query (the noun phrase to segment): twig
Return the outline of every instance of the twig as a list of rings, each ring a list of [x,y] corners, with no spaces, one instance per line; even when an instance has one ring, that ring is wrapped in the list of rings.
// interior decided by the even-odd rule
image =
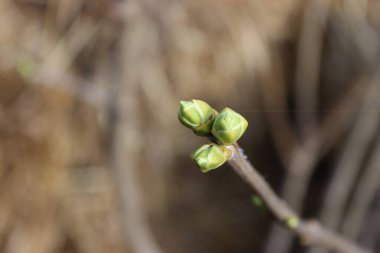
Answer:
[[[229,159],[229,163],[235,171],[237,173],[253,188],[262,199],[275,218],[310,244],[322,246],[342,253],[369,253],[369,251],[360,248],[352,243],[328,230],[322,227],[318,222],[312,221],[307,222],[298,218],[294,211],[288,207],[286,203],[278,197],[268,184],[246,158],[242,151],[237,144],[228,146],[233,153],[232,157]]]
[[[284,199],[297,211],[299,212],[302,206],[309,182],[314,169],[315,165],[323,155],[329,151],[341,138],[349,124],[350,120],[354,114],[354,110],[363,99],[365,87],[369,84],[364,76],[356,81],[350,88],[337,105],[334,106],[332,111],[324,119],[320,127],[318,127],[307,137],[305,142],[301,145],[296,145],[289,163],[284,165],[289,169],[282,189]],[[289,248],[291,244],[291,235],[281,227],[274,226],[266,247],[266,252],[270,253]]]

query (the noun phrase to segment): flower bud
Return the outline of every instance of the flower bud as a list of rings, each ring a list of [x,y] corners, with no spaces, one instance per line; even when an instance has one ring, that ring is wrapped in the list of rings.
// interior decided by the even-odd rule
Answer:
[[[231,151],[228,149],[222,146],[218,145],[214,143],[210,143],[212,144],[208,144],[204,145],[194,152],[193,151],[192,158],[196,164],[201,170],[204,173],[217,168],[223,164],[229,159],[231,155]]]
[[[247,128],[248,124],[247,120],[243,116],[229,108],[224,108],[216,118],[213,125],[212,129],[212,133],[214,137],[218,140],[220,144],[227,145],[231,144],[237,141],[243,134]]]
[[[185,126],[192,129],[198,135],[204,136],[210,134],[211,134],[211,129],[217,112],[210,107],[206,102],[199,100],[194,99],[190,101],[180,101],[180,109],[178,114],[178,118],[181,123]]]

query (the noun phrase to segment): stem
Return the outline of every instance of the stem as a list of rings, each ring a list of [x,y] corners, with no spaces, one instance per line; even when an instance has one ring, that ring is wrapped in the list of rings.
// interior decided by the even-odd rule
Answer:
[[[270,186],[251,164],[247,159],[242,150],[236,143],[227,147],[232,151],[232,155],[228,162],[232,167],[257,193],[262,199],[277,220],[286,226],[290,230],[300,236],[303,240],[309,244],[319,245],[337,252],[346,253],[367,253],[371,252],[357,246],[349,241],[330,231],[324,228],[317,221],[306,221],[299,219],[297,214],[281,199],[276,194]]]

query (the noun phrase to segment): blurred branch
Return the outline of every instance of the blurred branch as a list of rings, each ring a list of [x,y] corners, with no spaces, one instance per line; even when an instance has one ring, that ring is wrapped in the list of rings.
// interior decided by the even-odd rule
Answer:
[[[331,0],[312,0],[306,7],[304,14],[300,37],[297,52],[297,61],[295,77],[295,84],[296,92],[295,96],[296,102],[298,127],[300,128],[302,135],[317,123],[318,96],[319,92],[318,92],[320,65],[322,55],[323,39],[329,15]]]
[[[333,147],[338,140],[340,140],[349,124],[350,120],[355,113],[355,109],[362,99],[365,88],[368,85],[364,78],[359,78],[344,95],[325,118],[319,127],[317,125],[303,144],[297,146],[293,149],[289,163],[284,165],[289,169],[285,179],[282,192],[284,198],[296,211],[300,211],[305,197],[314,166],[324,154]],[[266,252],[279,252],[290,247],[292,236],[285,230],[275,225],[269,239],[268,239]]]
[[[347,127],[348,123],[354,112],[348,113],[342,113],[343,117],[336,113],[331,113],[322,124],[321,131],[316,125],[316,114],[318,107],[317,103],[318,93],[318,79],[320,68],[320,59],[322,51],[323,37],[327,24],[330,8],[331,1],[327,0],[315,0],[306,6],[299,44],[296,74],[296,107],[299,111],[297,117],[302,137],[306,139],[301,145],[294,145],[297,141],[294,140],[288,144],[277,145],[280,152],[286,149],[286,145],[290,147],[294,146],[294,152],[288,166],[288,173],[285,180],[283,188],[283,196],[295,210],[300,210],[304,199],[315,164],[319,161],[321,156],[329,150],[340,138],[344,132],[342,129]],[[292,236],[285,230],[275,225],[266,244],[265,252],[270,253],[275,253],[280,251],[287,252],[291,246]],[[286,136],[297,136],[289,131],[288,124],[285,124],[285,131]],[[272,129],[279,128],[277,123],[269,120]],[[277,137],[282,134],[280,129],[277,134],[273,133],[276,142],[281,144],[281,141],[276,141]],[[283,161],[287,161],[289,156],[285,154],[280,155]],[[345,112],[348,108],[344,106],[339,109]],[[305,136],[314,127],[315,131],[310,134]],[[355,104],[347,100],[351,105]],[[336,120],[341,118],[341,122]]]
[[[324,205],[320,216],[322,221],[329,225],[330,228],[335,229],[339,223],[339,219],[344,211],[344,204],[348,199],[350,191],[349,191],[354,183],[355,179],[360,168],[360,164],[362,161],[375,134],[380,121],[380,114],[375,108],[379,108],[380,102],[378,98],[379,91],[378,79],[374,78],[372,86],[368,91],[365,101],[362,107],[352,133],[349,137],[345,149],[343,150],[341,159],[334,174],[326,194],[325,204]]]
[[[54,46],[44,59],[43,58],[42,67],[47,69],[52,67],[52,66],[58,69],[62,72],[66,72],[73,63],[78,55],[96,36],[101,30],[102,26],[102,22],[96,22],[98,23],[91,22],[79,16],[70,26],[68,30],[62,37]]]
[[[142,136],[140,124],[138,116],[138,102],[136,94],[137,84],[132,71],[128,66],[132,66],[135,59],[140,52],[134,48],[140,46],[141,38],[141,34],[136,34],[134,29],[128,29],[134,26],[128,26],[134,22],[139,22],[139,17],[142,17],[140,7],[137,3],[131,2],[129,8],[135,8],[136,12],[126,16],[132,20],[127,19],[120,44],[120,51],[115,54],[112,63],[110,74],[111,83],[118,84],[111,90],[110,99],[110,110],[111,122],[110,131],[112,143],[111,144],[111,163],[114,174],[114,179],[119,193],[123,219],[123,227],[125,231],[125,238],[132,251],[138,253],[160,253],[162,252],[152,233],[143,203],[143,198],[138,176],[136,172],[138,165],[137,157],[139,157],[140,149],[141,145],[139,136]]]
[[[373,202],[371,205],[367,215],[366,215],[364,224],[362,226],[362,231],[361,231],[359,240],[364,247],[364,244],[366,248],[371,249],[375,251],[376,244],[379,242],[380,234],[380,189],[379,187],[376,191]]]
[[[350,135],[344,150],[343,150],[341,159],[334,173],[326,193],[326,197],[320,215],[321,222],[328,225],[329,228],[336,230],[338,227],[345,211],[345,204],[348,200],[350,192],[354,184],[362,162],[375,134],[380,121],[380,115],[376,109],[379,104],[378,96],[379,92],[378,78],[379,74],[378,72],[373,79],[370,87],[369,88],[359,114],[359,117],[354,126],[352,134]],[[311,252],[325,252],[321,249],[315,249]]]
[[[287,105],[286,97],[287,97],[284,79],[284,71],[278,59],[275,59],[272,63],[274,71],[278,74],[274,75],[270,72],[262,76],[262,81],[260,87],[263,99],[263,103],[265,115],[269,123],[269,128],[271,132],[276,149],[282,163],[286,168],[290,161],[291,153],[301,145],[301,144],[287,113],[289,109]],[[274,110],[283,112],[285,113],[270,113]]]
[[[133,93],[130,89],[123,89],[121,88],[116,90],[112,101],[118,105],[111,114],[114,116],[113,123],[110,131],[113,132],[112,141],[112,166],[114,173],[114,178],[119,192],[123,215],[124,225],[124,229],[126,233],[126,240],[132,248],[133,252],[140,253],[160,253],[161,251],[153,238],[148,223],[142,202],[141,190],[136,173],[137,165],[136,157],[138,157],[137,150],[132,146],[137,145],[135,137],[139,134],[137,132],[138,126],[135,118],[137,114],[135,110],[136,104]]]
[[[354,194],[352,202],[347,209],[348,213],[343,222],[342,233],[352,240],[358,239],[357,238],[363,223],[366,214],[370,206],[371,201],[375,198],[376,190],[380,184],[380,134],[377,139],[377,143],[368,165],[365,167],[364,173],[359,181],[356,192]],[[380,113],[377,112],[378,116]]]
[[[229,163],[235,171],[237,173],[253,188],[262,199],[275,218],[283,224],[289,229],[311,244],[318,245],[343,253],[364,253],[369,251],[362,249],[341,237],[324,228],[318,223],[313,221],[309,222],[299,219],[293,210],[289,208],[287,204],[277,196],[268,184],[250,163],[246,158],[242,150],[236,145],[229,146],[233,153],[232,157],[230,158]]]
[[[320,215],[321,221],[328,225],[332,229],[337,229],[345,211],[346,204],[349,198],[349,195],[354,185],[363,161],[375,135],[380,122],[380,115],[377,110],[379,106],[378,96],[380,86],[378,85],[379,75],[380,74],[378,68],[374,76],[370,76],[371,82],[365,101],[359,113],[359,118],[358,118],[344,150],[342,156],[326,194],[325,202]],[[378,37],[368,23],[366,9],[367,1],[355,1],[345,0],[343,11],[344,19],[350,28],[352,38],[357,44],[362,56],[367,63],[371,63],[376,67],[376,58],[378,54],[379,42]],[[359,185],[359,189],[354,194],[354,202],[350,205],[354,210],[348,209],[349,213],[343,228],[353,239],[354,234],[358,233],[366,211],[371,197],[375,190],[375,184],[370,180],[369,186]],[[376,178],[376,169],[368,165],[359,183],[363,182],[364,178],[370,179],[370,175]],[[361,194],[369,194],[364,196],[360,200],[364,206],[354,206]],[[315,248],[310,252],[317,253],[325,252],[325,250]],[[372,188],[373,192],[369,192]],[[349,227],[353,228],[350,231]]]

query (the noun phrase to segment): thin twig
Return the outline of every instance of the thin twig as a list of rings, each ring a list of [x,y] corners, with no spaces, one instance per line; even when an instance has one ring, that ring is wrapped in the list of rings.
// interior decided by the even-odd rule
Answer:
[[[236,144],[234,145],[228,146],[233,153],[232,157],[229,159],[229,163],[234,170],[249,184],[262,199],[275,218],[310,244],[322,246],[337,252],[346,253],[368,253],[370,252],[359,247],[343,238],[324,228],[317,222],[313,221],[306,221],[299,219],[295,212],[291,209],[288,206],[284,201],[279,198],[269,185],[245,157],[241,148]]]

